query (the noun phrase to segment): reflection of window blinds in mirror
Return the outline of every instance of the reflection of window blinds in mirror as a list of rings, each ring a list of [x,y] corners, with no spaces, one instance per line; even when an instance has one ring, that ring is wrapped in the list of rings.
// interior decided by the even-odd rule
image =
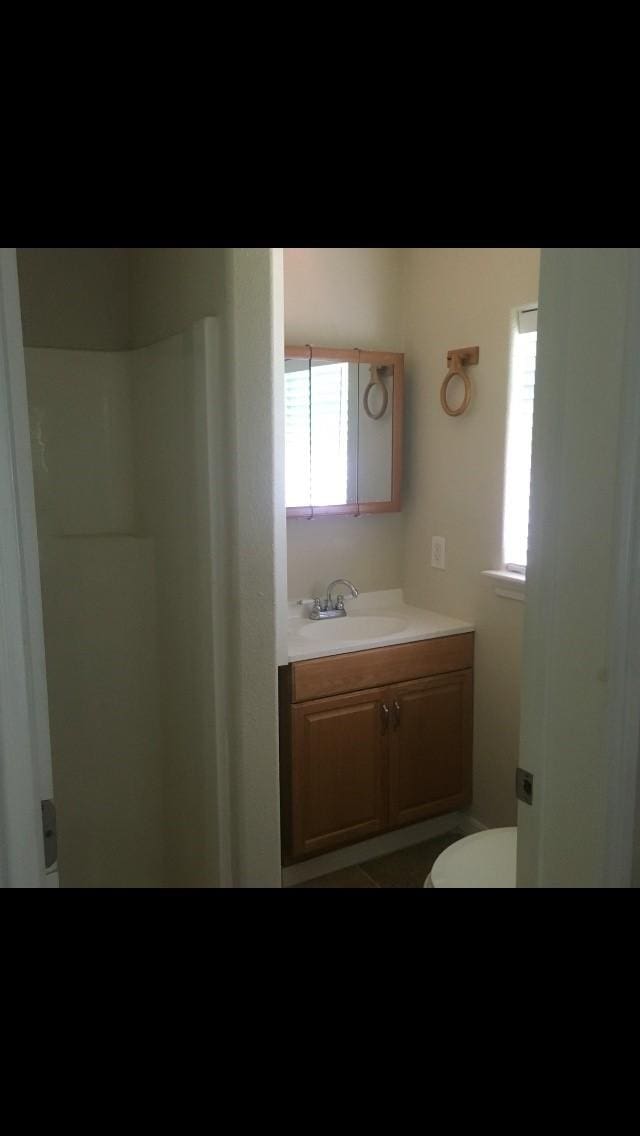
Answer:
[[[285,372],[285,461],[286,507],[313,506],[347,503],[348,462],[348,408],[349,388],[347,363],[312,365],[311,416],[310,415],[308,363],[303,369]],[[308,449],[311,440],[311,455]]]

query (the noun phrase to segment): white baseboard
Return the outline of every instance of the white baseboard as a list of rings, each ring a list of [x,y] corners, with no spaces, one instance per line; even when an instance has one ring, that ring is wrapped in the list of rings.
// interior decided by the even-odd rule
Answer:
[[[459,819],[457,827],[467,835],[470,835],[478,832],[487,830],[487,826],[475,818],[467,814],[459,814]]]
[[[413,845],[462,827],[461,821],[470,819],[457,812],[454,812],[376,837],[334,852],[325,854],[299,864],[284,868],[282,872],[282,883],[283,889],[375,858]],[[484,827],[475,821],[478,827],[475,832]]]

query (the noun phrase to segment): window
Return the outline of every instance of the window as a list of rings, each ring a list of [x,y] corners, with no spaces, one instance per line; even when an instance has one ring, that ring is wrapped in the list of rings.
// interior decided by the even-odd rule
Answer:
[[[285,494],[287,507],[344,503],[350,500],[349,405],[349,363],[314,364],[310,371],[309,364],[302,360],[288,360],[285,369]]]
[[[518,311],[513,343],[511,378],[508,416],[503,549],[504,566],[507,571],[525,574],[527,558],[533,415],[537,335],[537,307],[529,306]]]

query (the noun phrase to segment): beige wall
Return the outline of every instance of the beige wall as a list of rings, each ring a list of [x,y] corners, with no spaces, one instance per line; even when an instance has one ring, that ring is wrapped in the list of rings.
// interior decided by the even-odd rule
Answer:
[[[402,351],[402,294],[403,248],[284,248],[285,339],[287,343],[311,343],[315,345]],[[402,514],[338,518],[290,519],[287,523],[288,561],[288,592],[291,600],[322,593],[333,578],[346,575],[362,590],[399,587],[401,583]]]
[[[285,335],[288,343],[314,343],[324,346],[353,347],[397,351],[402,350],[401,327],[401,289],[403,248],[284,248]]]
[[[128,248],[23,248],[17,250],[24,344],[29,347],[43,347],[100,350],[126,349],[129,339],[129,287]]]
[[[338,517],[294,518],[287,521],[288,575],[288,592],[290,600],[322,596],[333,579],[345,577],[351,580],[361,592],[400,587],[402,583],[403,514],[391,514],[383,516]]]
[[[406,421],[403,584],[408,600],[450,615],[473,620],[476,626],[474,778],[473,815],[489,826],[515,823],[514,771],[517,764],[522,634],[524,604],[496,597],[491,581],[481,575],[483,570],[500,567],[505,441],[512,308],[537,299],[539,250],[534,248],[437,248],[407,250],[405,348],[409,376]],[[448,349],[477,344],[480,349],[480,365],[471,369],[474,393],[470,409],[460,418],[448,418],[440,407],[439,390],[445,374]],[[429,567],[432,535],[446,537],[447,570],[441,571]]]
[[[224,261],[225,250],[221,248],[188,248],[129,248],[130,316],[130,346],[139,347],[183,331],[195,321],[206,316],[221,315],[223,300]]]
[[[223,305],[224,248],[18,248],[18,262],[24,342],[26,346],[100,350],[116,350],[142,346],[183,331],[195,321],[209,315],[219,315]]]

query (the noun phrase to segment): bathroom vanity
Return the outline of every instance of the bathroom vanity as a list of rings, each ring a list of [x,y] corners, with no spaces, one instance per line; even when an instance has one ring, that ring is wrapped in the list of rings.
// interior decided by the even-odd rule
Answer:
[[[316,624],[293,610],[289,623],[289,665],[280,669],[280,742],[283,860],[286,865],[466,806],[471,800],[474,631],[471,624],[403,604],[401,591],[392,591],[345,601],[350,611],[346,619]]]

